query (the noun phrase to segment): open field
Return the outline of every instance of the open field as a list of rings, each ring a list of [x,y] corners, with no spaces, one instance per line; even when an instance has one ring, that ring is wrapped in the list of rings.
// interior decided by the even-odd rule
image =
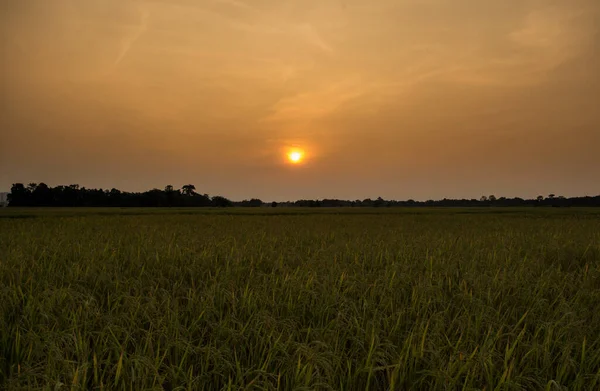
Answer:
[[[600,209],[440,209],[296,209],[272,208],[209,210],[203,209],[9,209],[0,210],[0,388],[15,389],[198,390],[284,389],[385,390],[474,389],[497,390],[600,390]]]

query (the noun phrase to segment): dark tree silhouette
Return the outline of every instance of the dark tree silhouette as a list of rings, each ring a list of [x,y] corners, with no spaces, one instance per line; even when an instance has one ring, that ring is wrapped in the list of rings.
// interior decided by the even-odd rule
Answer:
[[[233,206],[233,202],[226,198],[221,196],[216,196],[212,198],[212,202],[213,206],[218,207],[228,207]]]
[[[33,202],[35,205],[46,206],[51,206],[53,203],[53,193],[51,189],[44,183],[39,183],[35,188],[32,193]]]
[[[194,185],[190,184],[186,185],[185,184],[182,188],[182,193],[187,196],[191,196],[195,194],[196,187]]]
[[[252,207],[259,207],[263,205],[263,204],[262,200],[253,198],[254,199],[246,200],[245,200],[239,203],[241,205],[239,206]]]
[[[17,183],[12,185],[10,193],[7,198],[10,206],[29,206],[30,202],[31,202],[29,189],[25,187],[22,183]]]
[[[174,206],[181,207],[228,207],[232,206],[249,207],[258,207],[269,204],[255,198],[238,202],[234,202],[222,196],[211,197],[207,194],[196,194],[194,185],[184,185],[181,190],[175,190],[172,185],[165,186],[164,190],[156,189],[141,193],[123,192],[114,188],[110,190],[96,189],[88,189],[75,184],[66,186],[60,185],[53,188],[43,183],[31,183],[26,186],[22,183],[16,183],[11,186],[11,191],[8,195],[9,207],[31,206],[86,207],[156,207]],[[351,201],[335,199],[311,200],[299,200],[294,202],[270,203],[272,207],[284,207],[288,206],[309,207],[431,207],[437,206],[446,207],[473,207],[477,206],[510,207],[526,206],[549,207],[600,207],[600,195],[568,198],[551,194],[546,198],[539,196],[534,199],[512,198],[489,196],[484,196],[479,199],[451,199],[416,201],[411,199],[406,201],[386,200],[379,196],[376,200],[369,199]]]

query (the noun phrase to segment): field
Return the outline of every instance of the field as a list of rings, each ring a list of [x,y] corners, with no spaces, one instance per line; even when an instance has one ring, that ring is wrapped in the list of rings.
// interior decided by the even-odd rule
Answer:
[[[298,209],[268,208],[211,210],[199,209],[0,209],[0,389],[171,390],[456,390],[600,390],[600,210],[588,209]]]

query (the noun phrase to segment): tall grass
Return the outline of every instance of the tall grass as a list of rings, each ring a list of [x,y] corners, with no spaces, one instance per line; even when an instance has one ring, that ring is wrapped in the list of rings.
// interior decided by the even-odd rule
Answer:
[[[569,213],[389,213],[242,215],[213,213],[67,214],[28,211],[0,219],[0,386],[8,389],[205,390],[330,390],[484,389],[489,390],[600,390],[600,218],[598,214]]]

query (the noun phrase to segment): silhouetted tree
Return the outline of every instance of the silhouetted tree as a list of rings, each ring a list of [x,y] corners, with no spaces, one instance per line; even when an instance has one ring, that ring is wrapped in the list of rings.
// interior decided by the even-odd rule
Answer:
[[[15,206],[28,206],[30,203],[30,193],[28,189],[21,183],[17,183],[12,185],[10,194],[8,196],[9,205],[14,207]]]
[[[111,206],[124,206],[123,204],[123,200],[121,191],[117,189],[114,188],[113,187],[107,195],[108,197],[107,203]]]
[[[259,207],[263,205],[263,204],[262,200],[254,198],[250,200],[245,200],[239,203],[240,206],[249,207]]]
[[[196,187],[194,185],[190,184],[186,185],[185,184],[182,188],[182,193],[187,196],[191,196],[194,194],[195,194]]]
[[[373,203],[373,206],[377,207],[381,207],[385,205],[385,201],[382,197],[378,197]]]
[[[233,202],[228,199],[224,197],[220,196],[215,196],[212,198],[212,202],[213,206],[218,207],[229,207],[233,206]]]
[[[167,185],[164,191],[166,195],[167,203],[168,206],[173,206],[175,203],[176,193],[172,185]]]
[[[51,206],[53,203],[53,197],[52,190],[44,183],[39,183],[34,189],[32,193],[32,197],[34,205],[43,206]]]

